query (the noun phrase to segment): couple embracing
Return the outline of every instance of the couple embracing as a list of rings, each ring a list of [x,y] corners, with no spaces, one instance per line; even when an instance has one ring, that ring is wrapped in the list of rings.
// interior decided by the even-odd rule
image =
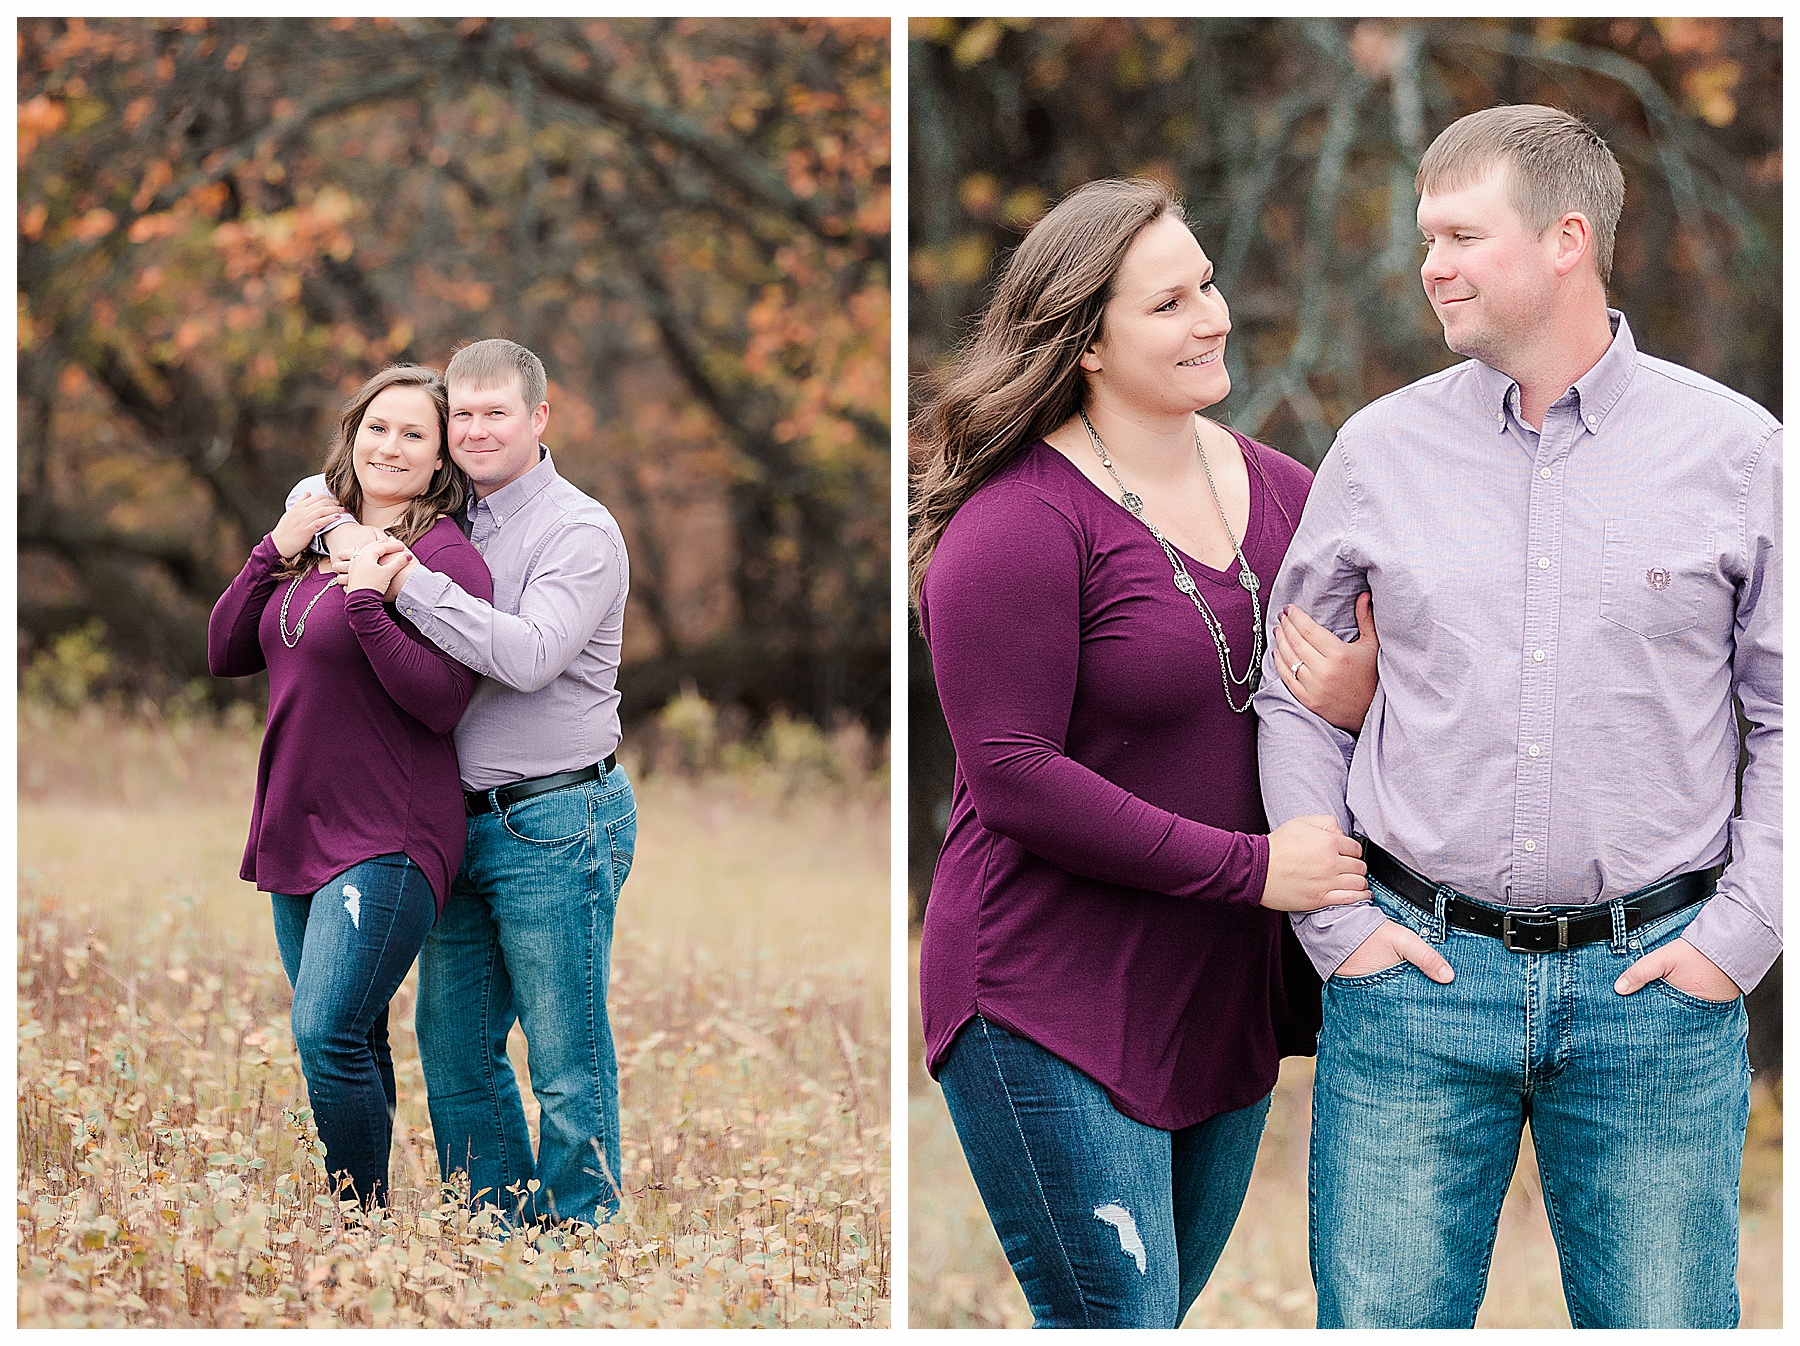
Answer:
[[[395,1089],[386,1008],[416,958],[420,968],[416,1029],[441,1177],[466,1172],[473,1201],[499,1206],[509,1219],[604,1221],[619,1203],[618,1075],[605,1003],[614,909],[633,856],[637,818],[630,782],[614,757],[620,734],[616,683],[628,574],[624,543],[611,513],[560,477],[540,439],[550,413],[544,365],[525,347],[496,338],[459,349],[444,372],[406,364],[377,373],[348,402],[322,476],[303,482],[211,614],[208,663],[218,677],[269,671],[269,708],[242,876],[271,895],[279,955],[294,991],[292,1026],[331,1182],[366,1206],[387,1203]],[[523,1029],[541,1121],[535,1157],[505,1042],[515,1021]]]
[[[1780,954],[1780,427],[1760,406],[1690,371],[1643,354],[1605,295],[1624,179],[1604,141],[1567,113],[1532,106],[1489,109],[1449,126],[1418,170],[1423,287],[1459,364],[1383,398],[1347,421],[1317,474],[1198,413],[1226,397],[1228,312],[1205,253],[1160,184],[1093,182],[1048,212],[1010,257],[976,333],[916,418],[911,580],[957,757],[952,809],[924,926],[921,996],[929,1059],[997,1232],[1040,1325],[1176,1327],[1211,1273],[1244,1200],[1281,1055],[1316,1053],[1310,1171],[1311,1256],[1321,1326],[1472,1326],[1525,1122],[1530,1121],[1572,1322],[1583,1327],[1736,1325],[1737,1191],[1749,1090],[1744,998]],[[1751,725],[1739,807],[1737,702]]]

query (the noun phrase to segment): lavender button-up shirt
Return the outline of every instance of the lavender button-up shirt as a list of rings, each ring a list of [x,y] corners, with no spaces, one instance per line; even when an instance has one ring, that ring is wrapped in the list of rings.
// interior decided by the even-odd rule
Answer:
[[[1489,903],[1522,907],[1607,901],[1665,877],[1731,860],[1718,887],[1684,936],[1748,991],[1781,952],[1781,426],[1761,407],[1711,380],[1638,351],[1624,317],[1613,312],[1614,340],[1603,358],[1548,410],[1539,433],[1519,419],[1515,382],[1471,360],[1383,397],[1348,420],[1322,465],[1270,600],[1270,617],[1293,602],[1342,636],[1353,634],[1355,594],[1371,590],[1380,642],[1380,685],[1359,738],[1335,729],[1294,701],[1268,659],[1256,703],[1263,798],[1271,827],[1303,814],[1333,814],[1432,880]],[[1297,932],[1319,972],[1326,976],[1385,919],[1367,902],[1295,918]],[[1740,808],[1736,807],[1736,698],[1751,726]]]
[[[547,449],[538,464],[517,480],[470,505],[471,541],[487,562],[495,586],[492,606],[472,596],[441,573],[416,568],[403,587],[395,605],[429,640],[483,677],[455,733],[463,785],[475,791],[594,764],[616,748],[620,740],[618,673],[628,582],[627,553],[620,530],[609,510],[557,475]]]

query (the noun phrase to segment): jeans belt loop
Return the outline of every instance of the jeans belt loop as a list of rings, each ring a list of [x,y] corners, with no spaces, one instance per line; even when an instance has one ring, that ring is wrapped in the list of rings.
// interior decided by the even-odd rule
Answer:
[[[1454,895],[1454,890],[1440,884],[1436,889],[1434,911],[1432,919],[1433,931],[1430,942],[1443,945],[1447,938],[1447,926],[1446,915],[1448,903]]]
[[[1615,898],[1608,904],[1611,921],[1611,951],[1621,956],[1627,952],[1627,934],[1624,898]]]

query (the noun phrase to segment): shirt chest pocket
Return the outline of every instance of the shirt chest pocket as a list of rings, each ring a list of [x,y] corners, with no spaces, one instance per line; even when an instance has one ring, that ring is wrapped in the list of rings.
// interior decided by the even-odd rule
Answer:
[[[1675,519],[1629,520],[1608,519],[1605,524],[1601,582],[1600,615],[1607,620],[1652,640],[1691,628],[1702,620],[1707,597],[1719,581],[1712,532]]]

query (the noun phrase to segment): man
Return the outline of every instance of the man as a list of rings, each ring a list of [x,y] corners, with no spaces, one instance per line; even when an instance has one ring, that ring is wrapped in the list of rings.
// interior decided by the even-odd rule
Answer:
[[[614,910],[633,857],[637,819],[631,784],[614,756],[620,737],[617,676],[628,575],[625,543],[610,512],[560,477],[540,440],[549,416],[545,369],[534,353],[499,338],[458,350],[447,367],[450,453],[473,483],[466,522],[493,575],[491,607],[414,561],[400,544],[347,522],[327,534],[334,559],[374,544],[392,578],[387,595],[427,639],[484,676],[455,734],[469,817],[465,856],[447,902],[421,954],[416,1027],[441,1173],[466,1170],[474,1197],[525,1219],[602,1221],[618,1206],[620,1167],[617,1067],[606,1002]],[[505,1041],[515,1020],[524,1028],[531,1087],[540,1105],[540,1138],[535,1158]]]
[[[1706,378],[1643,354],[1604,296],[1624,180],[1606,145],[1577,119],[1547,107],[1500,107],[1462,118],[1437,138],[1418,170],[1424,286],[1451,349],[1470,360],[1383,398],[1347,421],[1321,469],[1273,595],[1349,635],[1355,595],[1369,588],[1380,633],[1380,690],[1355,740],[1300,707],[1284,680],[1306,687],[1305,647],[1267,666],[1256,701],[1263,788],[1270,825],[1321,812],[1365,836],[1372,901],[1297,918],[1296,930],[1327,986],[1314,1090],[1312,1254],[1321,1326],[1472,1326],[1482,1297],[1501,1204],[1528,1119],[1575,1326],[1726,1327],[1736,1325],[1737,1186],[1749,1100],[1743,991],[1753,987],[1780,953],[1780,427],[1763,409]],[[1734,815],[1735,695],[1752,725],[1740,812]]]

